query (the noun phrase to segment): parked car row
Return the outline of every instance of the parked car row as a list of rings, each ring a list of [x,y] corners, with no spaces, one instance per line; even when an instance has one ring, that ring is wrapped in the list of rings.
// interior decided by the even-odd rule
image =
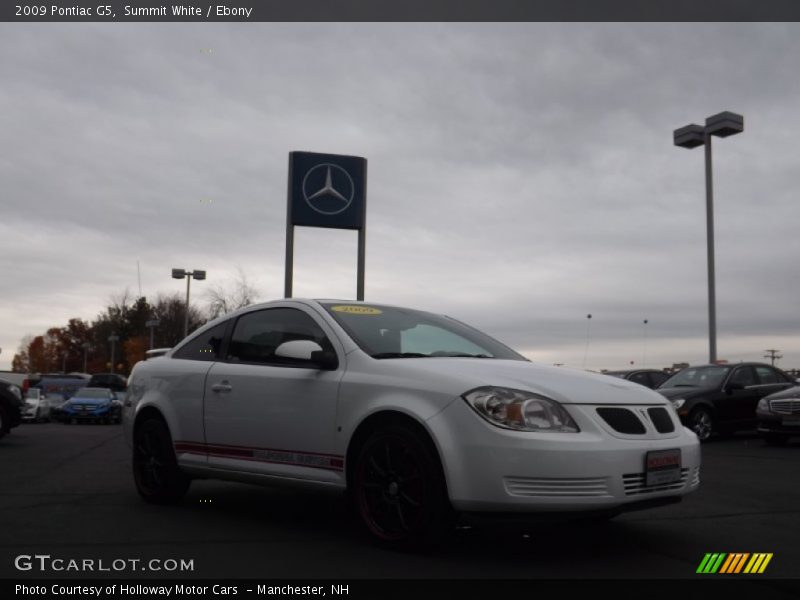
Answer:
[[[121,416],[121,403],[117,396],[118,392],[124,395],[127,379],[118,374],[103,373],[94,375],[74,374],[48,374],[34,380],[34,385],[25,391],[20,416],[22,421],[29,422],[59,421],[68,423],[87,422],[96,422],[119,423]]]
[[[707,441],[714,433],[723,434],[756,428],[768,443],[784,443],[792,436],[800,436],[800,388],[797,381],[781,370],[769,364],[748,362],[733,365],[715,364],[687,367],[669,377],[658,371],[645,369],[604,373],[637,382],[652,388],[670,400],[684,425],[694,431],[701,441]],[[660,382],[653,385],[659,377],[656,373],[664,377]]]

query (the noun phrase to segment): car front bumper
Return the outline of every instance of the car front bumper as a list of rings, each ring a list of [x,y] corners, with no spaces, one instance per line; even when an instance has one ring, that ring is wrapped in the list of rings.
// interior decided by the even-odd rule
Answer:
[[[644,439],[608,434],[585,407],[566,406],[581,428],[579,433],[540,433],[513,431],[491,425],[476,414],[460,399],[427,422],[438,441],[451,502],[456,510],[474,512],[586,512],[607,510],[616,511],[657,504],[669,503],[698,488],[700,476],[700,446],[695,435],[681,427],[674,415],[675,431],[665,436],[651,435]],[[647,485],[645,467],[646,453],[660,450],[679,450],[681,455],[680,475],[677,481],[656,485]]]
[[[758,418],[757,431],[762,434],[777,434],[791,436],[800,436],[800,421],[797,420],[797,415],[791,415],[792,419],[787,415],[769,414],[759,413]]]

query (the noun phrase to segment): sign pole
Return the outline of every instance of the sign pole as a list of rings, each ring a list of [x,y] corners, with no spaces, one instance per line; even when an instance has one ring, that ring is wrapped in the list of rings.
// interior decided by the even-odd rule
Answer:
[[[292,179],[292,170],[293,162],[290,155],[288,171],[287,204],[286,239],[285,264],[285,275],[284,298],[292,298],[293,268],[294,225],[293,222],[293,202]]]
[[[365,265],[365,246],[366,228],[364,226],[358,230],[358,242],[357,275],[357,296],[356,298],[359,302],[364,300]]]

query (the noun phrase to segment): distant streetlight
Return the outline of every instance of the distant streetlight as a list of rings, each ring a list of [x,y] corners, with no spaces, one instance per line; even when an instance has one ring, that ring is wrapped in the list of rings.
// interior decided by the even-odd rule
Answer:
[[[87,342],[83,342],[82,347],[84,352],[83,363],[83,373],[87,373],[87,361],[88,349],[90,348],[90,344]]]
[[[111,363],[110,372],[113,374],[115,371],[115,343],[120,340],[119,336],[113,333],[108,337],[108,340],[111,344]]]
[[[590,327],[592,316],[591,314],[587,314],[586,319],[587,317],[586,341],[585,351],[584,356],[582,368],[586,369],[586,364],[588,356],[590,339]]]
[[[159,326],[161,320],[155,319],[150,319],[145,324],[150,330],[150,345],[149,349],[153,349],[154,345],[154,331],[155,327]]]
[[[712,174],[711,136],[726,137],[739,133],[743,131],[743,117],[738,114],[726,111],[707,118],[705,127],[695,124],[691,124],[673,131],[674,145],[689,149],[702,145],[705,145],[705,164],[707,233],[708,289],[709,337],[709,355],[711,364],[717,361],[716,332],[715,272],[714,255],[713,187]]]
[[[643,322],[643,353],[642,368],[646,367],[647,349],[647,331],[648,319],[644,319]]]
[[[185,277],[187,280],[186,302],[184,331],[184,339],[188,334],[189,312],[190,284],[192,278],[199,280],[206,280],[206,271],[203,270],[187,271],[183,269],[172,268],[172,278],[177,279],[182,279]]]

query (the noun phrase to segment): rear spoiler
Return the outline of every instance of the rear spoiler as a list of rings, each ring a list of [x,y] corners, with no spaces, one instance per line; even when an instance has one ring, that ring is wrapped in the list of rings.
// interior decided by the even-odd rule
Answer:
[[[157,357],[162,356],[168,352],[172,347],[168,347],[166,348],[158,348],[149,350],[145,352],[146,360]]]

